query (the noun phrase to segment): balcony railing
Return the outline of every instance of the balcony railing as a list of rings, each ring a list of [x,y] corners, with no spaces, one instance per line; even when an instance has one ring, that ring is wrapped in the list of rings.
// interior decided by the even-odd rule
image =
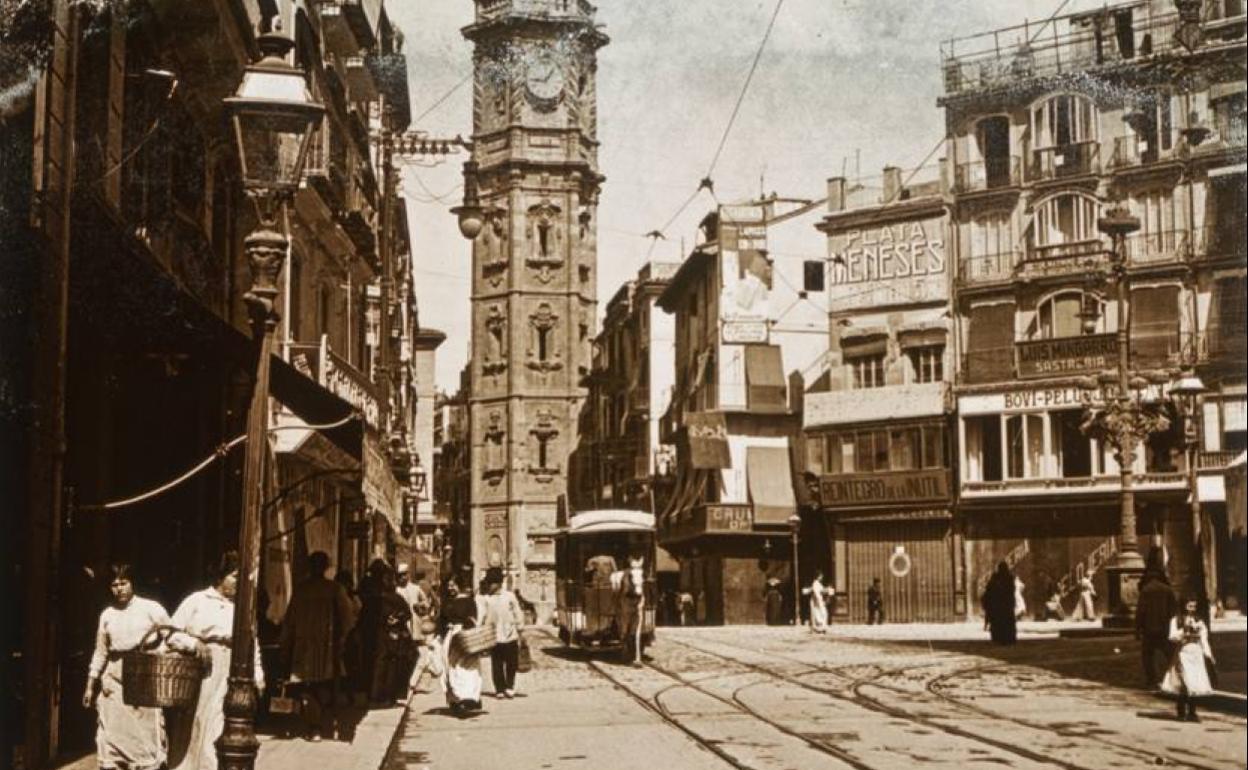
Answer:
[[[1090,13],[1064,15],[1039,23],[1029,23],[946,41],[941,46],[945,93],[951,96],[976,90],[1004,86],[1023,80],[1083,71],[1103,65],[1112,65],[1168,51],[1177,46],[1174,36],[1178,21],[1177,13],[1152,15],[1141,4],[1109,6],[1095,20]],[[1122,28],[1122,17],[1129,26]]]
[[[1115,137],[1113,141],[1113,150],[1108,164],[1109,168],[1114,170],[1150,164],[1175,157],[1178,144],[1177,138],[1171,137],[1170,148],[1159,147],[1160,142],[1155,140],[1150,141],[1135,135],[1125,136]]]
[[[1233,450],[1216,450],[1212,451],[1202,451],[1197,454],[1197,468],[1200,470],[1220,470],[1225,468],[1239,456],[1240,452]]]
[[[1105,261],[1108,250],[1106,243],[1098,238],[1038,246],[1032,246],[1020,268],[1022,275],[1028,278],[1046,277],[1084,273]]]
[[[1190,238],[1187,230],[1170,230],[1150,233],[1137,233],[1126,238],[1124,243],[1128,264],[1150,264],[1170,262],[1183,259],[1188,249]]]
[[[1066,478],[1039,478],[1011,479],[999,481],[966,481],[962,483],[962,497],[974,497],[1052,495],[1073,494],[1088,492],[1102,493],[1118,491],[1121,487],[1119,475]],[[1141,492],[1156,491],[1169,491],[1185,489],[1187,485],[1187,474],[1181,471],[1166,471],[1137,474],[1134,481],[1136,490]]]
[[[991,158],[977,162],[958,164],[955,169],[954,192],[962,193],[1013,187],[1021,183],[1021,162],[1019,156],[1006,156],[1008,157]]]
[[[985,284],[1011,280],[1013,276],[1015,268],[1023,258],[1020,252],[1005,252],[996,254],[979,255],[966,258],[961,261],[959,276],[959,281],[964,285]]]
[[[1041,181],[1093,174],[1099,170],[1099,143],[1095,141],[1078,142],[1035,149],[1031,153],[1027,174],[1028,181]]]

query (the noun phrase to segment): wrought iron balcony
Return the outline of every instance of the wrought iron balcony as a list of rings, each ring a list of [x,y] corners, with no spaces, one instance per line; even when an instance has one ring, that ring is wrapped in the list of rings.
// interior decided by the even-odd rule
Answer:
[[[961,259],[958,275],[958,282],[964,286],[1005,282],[1013,279],[1016,266],[1022,261],[1022,253],[1015,251],[972,256]]]
[[[1093,174],[1099,172],[1099,143],[1095,141],[1085,141],[1034,149],[1031,154],[1027,171],[1027,179],[1032,182],[1052,180]]]
[[[989,158],[982,161],[958,164],[955,168],[953,192],[962,193],[1017,187],[1021,182],[1021,162],[1019,156],[1007,156],[995,158]]]

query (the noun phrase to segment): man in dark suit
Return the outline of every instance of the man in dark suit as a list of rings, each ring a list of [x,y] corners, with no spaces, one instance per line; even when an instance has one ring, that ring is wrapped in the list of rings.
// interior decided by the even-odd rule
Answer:
[[[1146,688],[1155,688],[1160,680],[1155,658],[1159,652],[1168,663],[1172,652],[1169,636],[1169,626],[1178,609],[1178,604],[1165,572],[1163,551],[1155,545],[1149,552],[1144,573],[1141,579],[1136,616],[1136,638],[1141,642],[1141,657]]]

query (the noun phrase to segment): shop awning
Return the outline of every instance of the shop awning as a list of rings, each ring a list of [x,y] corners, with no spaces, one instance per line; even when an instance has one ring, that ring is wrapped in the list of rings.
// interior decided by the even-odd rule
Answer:
[[[754,524],[787,524],[788,518],[796,512],[796,502],[792,486],[789,452],[788,447],[747,447],[747,477],[750,497],[754,507]]]
[[[678,573],[680,570],[680,564],[665,548],[656,546],[655,571],[659,573]]]
[[[747,403],[750,410],[782,411],[787,408],[787,385],[785,380],[780,346],[771,345],[750,345],[745,347],[745,369],[747,389]]]

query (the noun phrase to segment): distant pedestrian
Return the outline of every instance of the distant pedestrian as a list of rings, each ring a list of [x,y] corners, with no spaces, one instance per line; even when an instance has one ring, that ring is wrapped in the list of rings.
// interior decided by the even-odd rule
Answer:
[[[785,625],[783,594],[781,590],[781,581],[774,577],[767,579],[764,597],[765,603],[765,618],[767,625]]]
[[[1014,586],[1015,606],[1014,611],[1016,620],[1021,620],[1026,616],[1027,607],[1024,593],[1025,583],[1016,575],[1014,579]]]
[[[981,600],[981,604],[989,628],[992,641],[997,644],[1006,645],[1015,644],[1017,637],[1017,625],[1015,597],[1016,593],[1015,579],[1007,563],[1003,561],[998,564],[996,570],[989,580]]]
[[[1049,597],[1044,604],[1044,620],[1053,620],[1064,621],[1066,617],[1062,604],[1062,594],[1059,586],[1055,582],[1050,586]]]
[[[1198,603],[1195,597],[1189,597],[1184,600],[1182,611],[1170,621],[1169,638],[1177,647],[1170,666],[1161,684],[1161,690],[1178,696],[1177,715],[1180,720],[1199,721],[1196,711],[1196,699],[1213,693],[1207,667],[1215,664],[1214,657],[1208,641],[1208,628],[1198,613]]]
[[[171,625],[171,619],[159,603],[135,595],[130,564],[117,564],[109,570],[112,603],[100,614],[94,651],[89,666],[87,682],[82,701],[83,708],[97,710],[97,727],[96,740],[98,765],[103,770],[155,770],[164,766],[167,756],[162,709],[126,705],[124,700],[122,677],[122,655],[137,648],[154,628]]]
[[[409,692],[411,674],[416,661],[416,649],[412,636],[412,609],[407,600],[396,591],[395,573],[386,565],[384,569],[378,570],[376,576],[380,590],[374,609],[377,615],[369,617],[369,621],[379,624],[369,693],[370,701],[378,705],[389,706]]]
[[[227,688],[233,625],[234,599],[237,587],[239,564],[237,552],[230,551],[223,554],[212,576],[212,585],[189,595],[178,608],[172,618],[173,625],[182,631],[170,640],[170,646],[207,655],[211,662],[208,676],[202,681],[195,710],[171,710],[168,715],[169,759],[170,770],[215,770],[218,766],[215,742],[222,732],[224,725],[223,707]],[[263,691],[265,682],[257,644],[255,648],[254,680],[258,689]]]
[[[454,597],[443,605],[446,630],[442,643],[442,659],[445,663],[444,686],[448,704],[453,714],[462,717],[481,709],[482,680],[480,670],[480,655],[462,653],[454,643],[455,637],[465,630],[475,627],[477,620],[475,600],[452,585],[448,586]]]
[[[483,622],[494,624],[496,644],[490,652],[492,674],[495,696],[509,699],[515,697],[515,682],[519,660],[520,627],[524,622],[523,612],[514,593],[505,588],[501,569],[491,567],[486,576],[487,592]]]
[[[1152,688],[1160,684],[1156,666],[1156,658],[1159,653],[1168,662],[1172,656],[1172,647],[1169,636],[1171,619],[1175,617],[1178,611],[1177,601],[1166,576],[1161,549],[1156,547],[1150,550],[1145,571],[1140,582],[1140,590],[1136,614],[1136,638],[1140,641],[1142,666],[1145,688]]]
[[[824,574],[820,571],[816,571],[812,584],[805,591],[810,596],[810,619],[812,631],[816,633],[826,633],[828,624],[828,609],[826,599],[827,590],[822,581]]]
[[[1078,602],[1072,615],[1072,620],[1081,620],[1096,621],[1096,614],[1094,600],[1097,595],[1093,581],[1095,572],[1090,570],[1081,577],[1078,582],[1079,594]]]
[[[315,551],[308,558],[309,576],[295,587],[282,626],[281,645],[285,658],[289,662],[290,682],[302,690],[303,712],[307,740],[318,741],[331,730],[335,715],[334,682],[344,671],[341,655],[352,615],[351,602],[344,588],[325,575],[330,565],[329,555],[322,551]]]
[[[348,702],[357,701],[364,703],[367,697],[367,688],[364,683],[362,672],[364,668],[363,656],[359,625],[359,620],[362,609],[362,604],[355,587],[354,577],[351,571],[343,569],[337,572],[334,579],[345,591],[350,602],[351,612],[348,622],[350,628],[344,641],[342,654],[343,672],[340,681],[340,692],[345,695]]]
[[[881,585],[881,581],[879,577],[873,578],[872,582],[867,591],[867,601],[868,625],[877,624],[882,624],[885,622],[884,599]]]
[[[396,591],[407,603],[411,613],[410,634],[413,639],[419,639],[419,625],[429,611],[429,598],[421,586],[410,579],[410,567],[404,563],[398,565],[396,572]]]
[[[679,621],[681,626],[692,626],[695,621],[694,597],[692,593],[687,591],[683,591],[678,594],[679,616]]]

